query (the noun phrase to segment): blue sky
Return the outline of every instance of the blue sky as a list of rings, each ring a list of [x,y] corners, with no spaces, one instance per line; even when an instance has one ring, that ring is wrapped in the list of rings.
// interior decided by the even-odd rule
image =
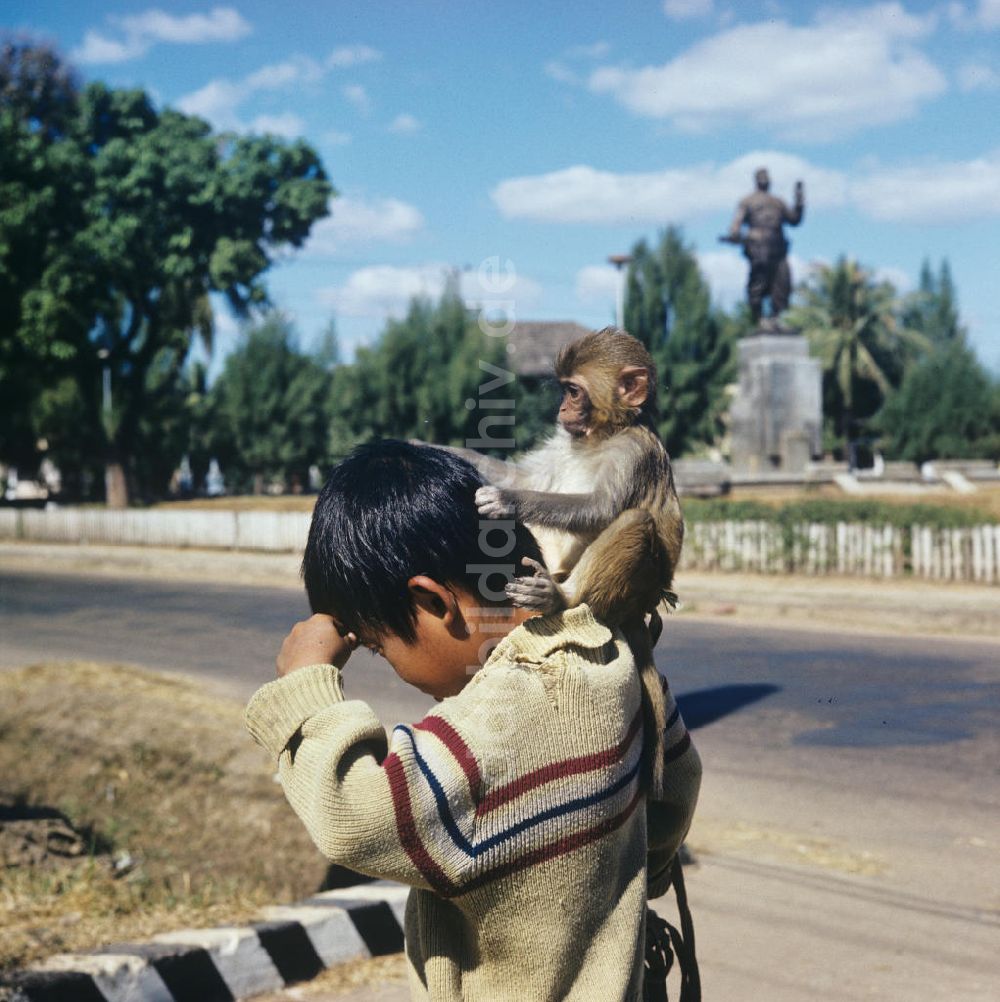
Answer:
[[[770,167],[775,193],[789,200],[795,179],[805,180],[808,213],[791,238],[795,278],[845,252],[909,289],[923,259],[949,258],[972,343],[985,363],[1000,372],[1000,0],[838,4],[661,0],[614,5],[507,3],[177,2],[161,7],[123,0],[70,5],[63,0],[7,0],[2,26],[48,38],[75,62],[84,78],[145,87],[161,102],[201,115],[221,129],[257,130],[304,137],[317,148],[340,194],[307,245],[274,267],[268,280],[274,301],[294,317],[307,346],[333,316],[345,350],[373,338],[414,292],[438,293],[448,269],[460,269],[463,292],[471,303],[504,304],[522,319],[572,319],[595,327],[613,321],[615,276],[605,259],[669,223],[682,224],[721,303],[740,297],[746,268],[737,250],[716,243],[758,165]],[[515,277],[502,294],[482,280],[484,262],[497,261]],[[220,306],[218,343],[222,353],[236,340],[235,324]]]

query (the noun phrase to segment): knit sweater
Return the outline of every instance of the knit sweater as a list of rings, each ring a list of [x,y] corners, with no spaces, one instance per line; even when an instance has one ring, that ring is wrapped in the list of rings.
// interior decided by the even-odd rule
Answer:
[[[528,621],[506,636],[460,694],[444,700],[418,724],[395,726],[390,738],[367,703],[344,699],[340,671],[329,664],[305,667],[260,688],[248,705],[246,719],[251,735],[277,758],[283,790],[321,851],[330,859],[360,872],[412,885],[404,924],[413,999],[531,1002],[562,999],[614,1002],[641,998],[645,902],[669,886],[669,865],[690,824],[700,781],[701,765],[668,688],[664,798],[647,803],[641,784],[642,715],[638,674],[628,644],[581,607]]]

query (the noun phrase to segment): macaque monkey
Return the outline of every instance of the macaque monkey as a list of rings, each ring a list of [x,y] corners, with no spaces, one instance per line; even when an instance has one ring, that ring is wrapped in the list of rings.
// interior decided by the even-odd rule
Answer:
[[[609,328],[578,339],[561,350],[554,369],[563,391],[556,432],[548,440],[514,464],[491,459],[467,450],[454,450],[471,461],[492,484],[478,489],[475,500],[481,517],[518,519],[533,530],[547,566],[532,565],[533,575],[514,579],[506,588],[515,605],[547,613],[586,601],[597,617],[625,629],[638,662],[660,745],[652,759],[654,780],[658,785],[662,774],[663,695],[651,652],[662,626],[656,607],[669,593],[683,540],[683,521],[667,452],[653,427],[656,414],[656,371],[652,358],[639,341],[623,331]],[[643,627],[647,613],[651,616],[649,632]]]

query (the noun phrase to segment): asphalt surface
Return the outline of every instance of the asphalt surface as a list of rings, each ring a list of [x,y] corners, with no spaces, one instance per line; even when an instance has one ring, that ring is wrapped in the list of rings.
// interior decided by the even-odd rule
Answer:
[[[698,814],[689,840],[702,862],[687,881],[695,912],[706,999],[915,998],[930,989],[947,999],[987,999],[1000,979],[995,946],[1000,939],[1000,647],[996,643],[806,631],[679,618],[668,620],[656,660],[670,680],[704,761],[705,776]],[[273,657],[292,622],[308,613],[298,590],[0,571],[0,667],[71,658],[120,661],[184,673],[223,686],[241,699],[273,675]],[[427,698],[399,682],[384,662],[358,651],[345,671],[348,695],[368,700],[386,724],[419,718],[428,708]]]

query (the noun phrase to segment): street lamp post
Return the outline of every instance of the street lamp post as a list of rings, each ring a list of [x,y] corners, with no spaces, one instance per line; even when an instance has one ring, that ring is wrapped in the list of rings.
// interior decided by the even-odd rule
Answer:
[[[620,329],[624,329],[624,305],[625,277],[623,273],[623,268],[633,261],[633,256],[626,254],[616,254],[608,257],[608,262],[615,266],[618,277],[616,296],[616,326]]]
[[[110,436],[112,403],[111,396],[111,372],[109,362],[110,351],[106,348],[100,348],[97,354],[99,359],[103,362],[102,385],[102,410],[106,433]]]

